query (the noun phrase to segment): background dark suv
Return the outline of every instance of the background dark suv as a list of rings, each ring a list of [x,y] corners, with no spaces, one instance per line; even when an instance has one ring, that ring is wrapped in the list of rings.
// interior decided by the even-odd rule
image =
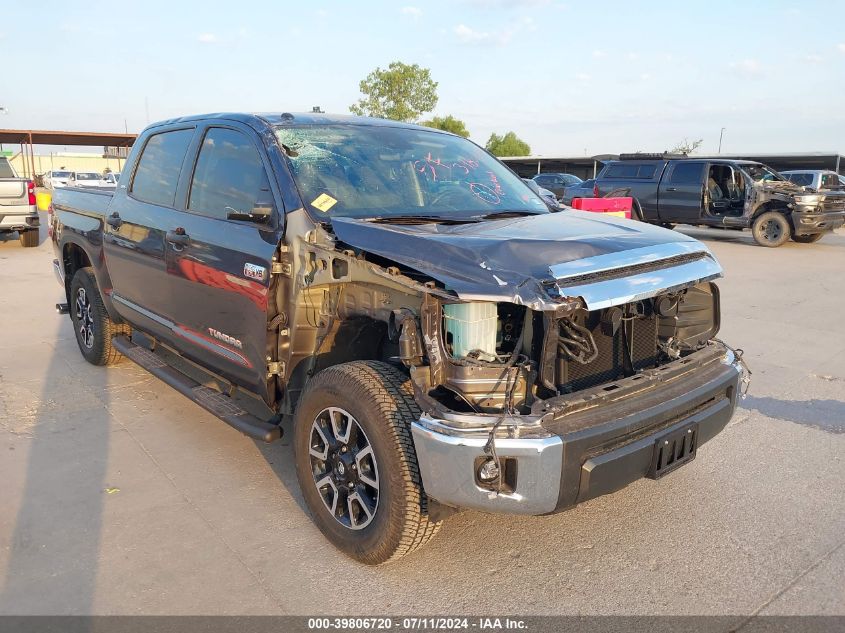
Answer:
[[[561,199],[564,194],[564,189],[578,184],[583,181],[579,178],[571,174],[563,173],[542,173],[534,176],[533,179],[538,185],[553,192],[558,199]]]

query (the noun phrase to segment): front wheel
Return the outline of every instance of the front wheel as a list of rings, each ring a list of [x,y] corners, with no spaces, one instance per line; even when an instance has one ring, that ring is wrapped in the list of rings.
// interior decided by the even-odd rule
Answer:
[[[770,211],[762,214],[755,219],[752,225],[752,234],[754,239],[759,245],[769,247],[779,247],[789,240],[791,235],[791,227],[788,220],[783,214],[776,211]]]
[[[86,267],[77,270],[71,281],[70,304],[70,314],[79,348],[84,358],[90,363],[96,365],[109,365],[117,362],[123,357],[112,347],[112,338],[117,335],[130,333],[128,326],[115,323],[109,316],[103,304],[92,268]]]
[[[409,424],[421,415],[407,379],[396,367],[376,361],[359,361],[329,367],[312,378],[297,408],[293,440],[297,475],[304,498],[318,527],[334,546],[362,563],[376,565],[400,558],[426,543],[441,525],[429,517],[427,499],[423,489]]]
[[[824,233],[815,233],[817,234],[805,235],[793,235],[792,238],[795,242],[808,244],[809,243],[814,243],[818,241],[823,237]]]

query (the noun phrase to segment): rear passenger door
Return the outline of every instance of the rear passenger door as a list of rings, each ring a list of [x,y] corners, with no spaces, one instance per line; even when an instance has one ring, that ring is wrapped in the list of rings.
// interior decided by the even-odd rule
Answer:
[[[171,289],[165,263],[166,235],[173,222],[181,173],[196,131],[194,126],[158,130],[146,138],[128,184],[118,186],[109,208],[111,214],[104,223],[104,254],[113,289],[104,289],[112,292],[113,303],[117,311],[131,322],[154,335],[169,341],[172,337],[170,306]]]
[[[283,228],[270,164],[258,135],[249,126],[233,123],[229,125],[211,125],[203,129],[194,161],[185,182],[185,209],[171,218],[166,254],[166,265],[170,282],[172,315],[178,336],[177,346],[181,352],[236,383],[262,394],[266,386],[267,358],[267,313],[272,262]]]
[[[660,220],[684,223],[695,222],[701,218],[704,195],[706,162],[681,160],[670,165],[660,183],[658,195],[658,213]]]

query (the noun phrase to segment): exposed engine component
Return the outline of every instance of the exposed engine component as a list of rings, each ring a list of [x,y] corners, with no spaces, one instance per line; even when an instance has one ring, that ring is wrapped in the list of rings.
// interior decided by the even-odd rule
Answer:
[[[497,307],[495,303],[483,302],[447,304],[443,305],[444,327],[447,347],[454,358],[473,358],[478,360],[493,361],[497,359],[496,345],[498,324]]]
[[[594,361],[598,356],[598,349],[592,334],[590,331],[583,327],[578,325],[568,318],[562,318],[559,323],[560,331],[558,342],[558,350],[567,358],[583,365],[586,365]]]

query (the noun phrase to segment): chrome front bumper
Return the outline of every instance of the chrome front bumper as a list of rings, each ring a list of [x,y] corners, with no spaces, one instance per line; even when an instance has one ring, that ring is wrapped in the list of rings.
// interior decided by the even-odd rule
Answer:
[[[495,445],[498,454],[517,459],[519,487],[512,493],[496,493],[479,487],[475,481],[475,463],[477,458],[485,456],[484,447],[487,437],[463,437],[446,435],[431,429],[440,422],[423,414],[419,422],[412,423],[412,433],[425,490],[429,496],[450,506],[502,513],[541,514],[552,512],[557,505],[563,457],[563,443],[560,437],[554,436],[543,438],[497,439]]]
[[[732,417],[744,374],[739,362],[730,350],[726,350],[722,359],[702,364],[701,369],[683,371],[683,360],[676,369],[654,370],[655,387],[631,396],[571,414],[551,414],[544,418],[540,430],[533,424],[529,437],[497,435],[495,446],[498,457],[516,460],[516,486],[511,492],[494,492],[477,485],[476,470],[479,460],[489,456],[483,451],[488,438],[486,433],[456,428],[454,421],[440,420],[425,414],[411,427],[424,489],[430,497],[448,506],[500,513],[539,515],[560,511],[592,498],[615,491],[648,474],[657,437],[690,424],[698,424],[700,446],[720,432]],[[491,419],[478,416],[479,426]],[[677,370],[678,377],[668,376]]]

